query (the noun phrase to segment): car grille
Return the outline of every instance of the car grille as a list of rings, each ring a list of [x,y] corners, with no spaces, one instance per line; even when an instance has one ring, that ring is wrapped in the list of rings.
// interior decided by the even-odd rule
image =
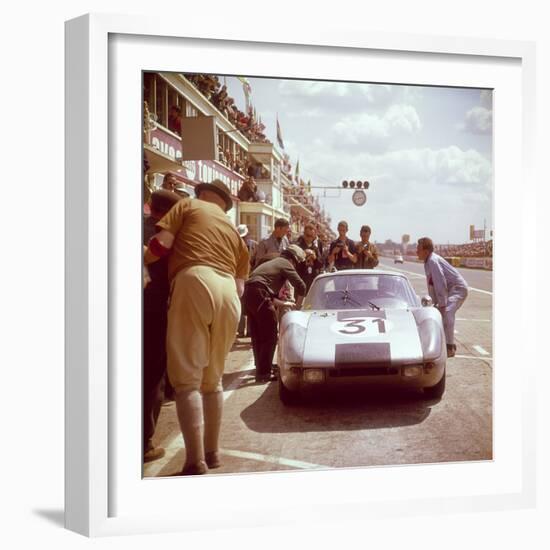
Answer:
[[[380,366],[374,365],[368,365],[370,366],[365,366],[343,367],[329,370],[329,377],[343,377],[368,376],[395,375],[399,373],[399,369],[395,367]]]

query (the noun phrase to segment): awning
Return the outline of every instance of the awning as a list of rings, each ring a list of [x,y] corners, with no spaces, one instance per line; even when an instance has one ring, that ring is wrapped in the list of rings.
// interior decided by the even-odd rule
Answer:
[[[149,172],[154,173],[160,173],[171,172],[180,173],[184,171],[184,167],[174,159],[162,153],[157,149],[147,144],[144,144],[144,152],[149,164]]]

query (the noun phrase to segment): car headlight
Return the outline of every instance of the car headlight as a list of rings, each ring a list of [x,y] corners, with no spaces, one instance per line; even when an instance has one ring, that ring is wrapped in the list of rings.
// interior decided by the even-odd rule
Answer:
[[[414,377],[419,376],[422,374],[423,366],[421,365],[411,365],[407,366],[402,367],[402,375],[406,377]]]
[[[302,364],[307,331],[305,327],[292,322],[286,329],[284,335],[284,359],[287,365],[297,366]]]
[[[325,378],[325,372],[323,369],[315,368],[307,368],[303,370],[303,378],[305,382],[312,383],[320,383],[324,382]]]

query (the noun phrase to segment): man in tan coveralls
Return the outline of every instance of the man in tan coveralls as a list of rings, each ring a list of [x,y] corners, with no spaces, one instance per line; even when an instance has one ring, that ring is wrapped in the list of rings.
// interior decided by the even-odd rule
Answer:
[[[198,199],[181,199],[157,225],[160,230],[150,241],[145,256],[145,264],[168,255],[168,276],[171,282],[171,293],[168,312],[167,347],[167,367],[169,379],[175,391],[177,413],[186,448],[186,460],[181,475],[205,474],[209,468],[220,467],[218,444],[223,405],[222,378],[226,358],[234,341],[241,310],[240,300],[249,271],[249,257],[247,247],[225,213],[233,207],[230,191],[220,180],[214,180],[211,184],[201,183],[195,189]]]

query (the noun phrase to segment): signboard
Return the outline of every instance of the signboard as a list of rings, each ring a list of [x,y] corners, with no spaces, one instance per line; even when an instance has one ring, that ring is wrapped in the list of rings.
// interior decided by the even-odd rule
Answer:
[[[195,183],[205,182],[209,183],[216,179],[218,179],[228,186],[233,196],[237,196],[239,190],[241,185],[244,180],[244,176],[238,175],[221,163],[212,161],[184,161],[183,165],[185,177],[189,180]]]
[[[485,229],[482,229],[476,230],[474,225],[470,225],[470,240],[479,240],[477,239],[484,240],[485,238]]]
[[[352,194],[352,199],[353,203],[357,206],[362,206],[366,203],[367,199],[366,194],[363,190],[357,190]]]
[[[182,156],[180,140],[158,128],[157,128],[151,132],[151,146],[163,154],[169,157],[176,162],[181,162]]]
[[[205,182],[209,183],[216,179],[220,179],[230,188],[232,195],[236,197],[242,183],[245,177],[235,173],[221,163],[211,160],[191,160],[182,162],[183,171],[182,174],[188,180],[193,183]],[[179,139],[157,127],[156,129],[151,132],[151,145],[165,155],[170,156],[175,162],[182,163],[181,143]]]
[[[466,267],[472,268],[485,269],[492,270],[493,266],[493,258],[462,258],[462,265]]]
[[[198,117],[183,117],[181,120],[181,126],[183,157],[184,160],[217,160],[218,156],[217,137],[215,120],[215,116],[200,116]]]

